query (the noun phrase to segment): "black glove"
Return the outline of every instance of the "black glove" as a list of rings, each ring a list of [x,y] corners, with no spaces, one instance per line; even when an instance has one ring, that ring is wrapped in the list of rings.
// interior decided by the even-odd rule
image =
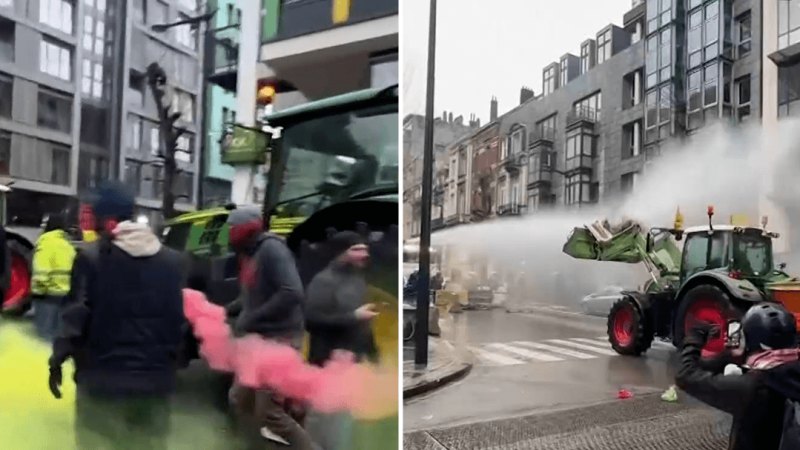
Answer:
[[[694,341],[700,344],[705,344],[709,338],[718,336],[720,330],[716,325],[705,321],[697,321],[692,326],[689,333],[689,337]]]
[[[62,395],[60,389],[62,382],[62,370],[60,366],[52,365],[50,367],[49,384],[49,388],[53,396],[57,399],[61,399]]]

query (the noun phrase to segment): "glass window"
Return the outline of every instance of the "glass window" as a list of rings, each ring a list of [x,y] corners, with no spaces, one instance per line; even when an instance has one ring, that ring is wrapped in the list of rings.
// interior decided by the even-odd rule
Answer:
[[[0,129],[0,175],[9,175],[10,162],[11,152],[11,134]]]
[[[568,82],[568,59],[566,58],[562,58],[560,64],[560,86],[565,86]]]
[[[0,117],[10,119],[12,114],[13,90],[13,78],[7,74],[0,73]]]
[[[37,126],[59,131],[66,133],[70,133],[72,128],[72,97],[40,86],[38,94],[37,111]]]
[[[752,35],[751,22],[751,13],[748,12],[738,18],[737,19],[737,28],[736,32],[737,36],[737,56],[741,57],[750,52],[751,48]]]
[[[611,31],[610,29],[598,35],[597,40],[597,64],[601,64],[612,56],[611,51]]]
[[[659,93],[660,99],[659,103],[660,107],[659,114],[659,123],[664,123],[669,122],[671,113],[670,115],[672,104],[672,86],[668,84],[661,87]]]
[[[746,76],[736,81],[737,89],[737,104],[742,105],[749,104],[751,97],[751,86],[750,77]]]
[[[39,19],[40,23],[44,24],[67,34],[73,34],[73,7],[74,1],[66,0],[41,0],[40,3]]]
[[[581,74],[587,73],[590,69],[590,59],[591,47],[588,43],[581,46]]]
[[[657,72],[658,68],[658,40],[657,36],[652,36],[647,40],[646,45],[647,49],[646,56],[646,69],[648,74]]]
[[[176,39],[178,43],[186,47],[190,48],[194,50],[197,48],[197,31],[191,26],[193,25],[182,25],[175,28],[176,32]],[[190,19],[189,17],[183,14],[178,14],[178,21],[182,21]]]
[[[4,61],[13,63],[15,58],[15,53],[14,49],[15,45],[15,23],[0,16],[0,61]]]
[[[146,0],[133,0],[132,4],[133,16],[134,20],[145,25],[147,16],[146,11]]]
[[[43,38],[40,44],[40,71],[44,73],[67,81],[71,81],[72,75],[72,58],[71,49],[64,44],[61,44],[51,40]]]
[[[717,93],[719,84],[718,83],[718,68],[717,64],[713,64],[705,68],[704,75],[705,80],[704,97],[704,103],[706,107],[717,103],[718,95]]]
[[[61,144],[49,143],[49,148],[52,159],[51,172],[48,182],[59,185],[69,185],[70,179],[70,148]]]
[[[648,92],[646,96],[646,127],[648,128],[656,126],[657,122],[658,102],[658,92],[654,90],[655,91]]]
[[[796,64],[792,66],[784,67],[779,68],[779,90],[778,101],[780,106],[785,106],[800,99],[800,64]]]

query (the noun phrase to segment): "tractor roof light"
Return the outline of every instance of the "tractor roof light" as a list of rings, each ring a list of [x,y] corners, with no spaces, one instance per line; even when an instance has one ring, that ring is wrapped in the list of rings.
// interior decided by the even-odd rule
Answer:
[[[714,213],[714,206],[712,205],[708,205],[707,210],[709,228],[709,232],[708,230],[709,235],[713,234],[714,230],[713,227],[712,220]]]
[[[761,220],[762,229],[765,230],[766,230],[768,223],[768,216],[764,215]]]
[[[684,219],[679,207],[678,207],[676,211],[674,222],[674,228],[676,231],[680,231],[684,229],[683,228]]]

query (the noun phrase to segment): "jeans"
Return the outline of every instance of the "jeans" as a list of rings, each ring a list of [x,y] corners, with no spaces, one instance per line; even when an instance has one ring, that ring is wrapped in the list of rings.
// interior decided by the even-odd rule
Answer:
[[[118,398],[91,396],[79,388],[76,400],[76,420],[75,425],[77,449],[106,450],[167,450],[170,427],[170,401],[168,397],[130,397]]]
[[[317,443],[325,450],[351,450],[353,446],[353,435],[354,419],[346,412],[327,414],[313,412],[308,415],[306,423],[306,428],[311,435],[315,437]]]
[[[60,322],[60,313],[61,297],[46,297],[44,298],[36,298],[33,300],[34,312],[34,322],[37,333],[41,338],[51,342],[54,340],[59,330]]]

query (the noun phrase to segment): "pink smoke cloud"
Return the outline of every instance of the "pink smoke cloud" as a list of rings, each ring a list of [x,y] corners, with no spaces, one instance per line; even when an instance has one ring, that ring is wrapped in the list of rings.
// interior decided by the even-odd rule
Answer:
[[[300,353],[290,346],[256,336],[234,338],[227,323],[224,308],[209,302],[203,293],[185,288],[183,297],[184,313],[200,343],[200,354],[214,370],[235,374],[238,382],[251,388],[268,388],[283,396],[308,403],[315,410],[328,413],[347,411],[360,418],[378,419],[394,415],[398,409],[398,376],[396,368],[383,368],[357,364],[351,353],[339,352],[323,368],[307,364]]]

